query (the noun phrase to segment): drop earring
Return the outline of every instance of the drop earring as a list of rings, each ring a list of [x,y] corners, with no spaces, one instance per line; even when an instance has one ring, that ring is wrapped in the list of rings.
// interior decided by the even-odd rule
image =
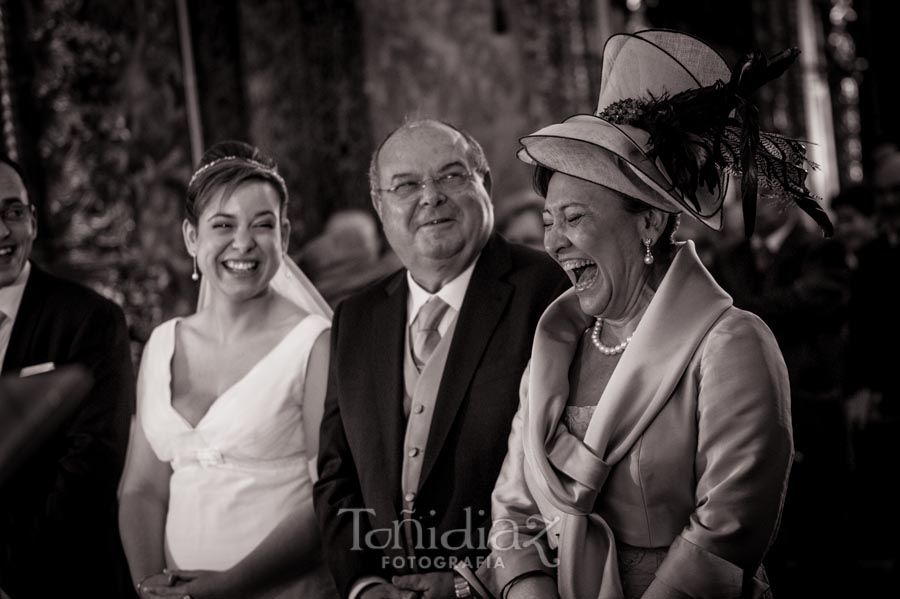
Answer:
[[[191,277],[192,281],[198,281],[200,277],[197,264],[197,259],[196,255],[193,255],[193,271]]]
[[[648,266],[652,265],[654,262],[654,257],[651,250],[652,239],[648,237],[642,240],[646,250],[643,259],[644,264]]]

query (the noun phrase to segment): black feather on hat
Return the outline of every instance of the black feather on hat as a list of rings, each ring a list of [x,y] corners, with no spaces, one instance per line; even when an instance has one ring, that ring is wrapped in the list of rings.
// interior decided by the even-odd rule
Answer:
[[[596,115],[579,115],[521,138],[520,159],[618,190],[667,212],[685,211],[714,229],[720,228],[727,173],[741,178],[745,234],[750,237],[754,228],[759,183],[782,192],[813,218],[828,237],[834,233],[832,224],[816,198],[806,187],[806,166],[815,167],[806,157],[805,146],[800,141],[759,130],[757,109],[750,99],[758,88],[781,75],[800,55],[795,47],[768,59],[758,51],[743,57],[732,70],[709,45],[687,34],[662,29],[612,36],[604,49],[600,98]]]

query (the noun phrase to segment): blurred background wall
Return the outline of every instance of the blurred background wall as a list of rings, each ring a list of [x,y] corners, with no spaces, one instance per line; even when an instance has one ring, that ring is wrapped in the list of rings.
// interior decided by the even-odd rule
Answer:
[[[36,258],[57,272],[83,280],[124,305],[138,346],[158,322],[191,309],[195,292],[180,234],[184,188],[203,146],[224,138],[248,139],[277,158],[291,191],[295,257],[337,210],[369,208],[365,169],[374,146],[406,117],[441,117],[471,131],[484,145],[493,168],[497,206],[530,186],[530,172],[514,158],[519,136],[578,112],[592,112],[599,84],[599,58],[605,39],[613,33],[652,26],[683,29],[711,41],[731,63],[754,46],[768,53],[800,44],[807,59],[758,97],[767,128],[818,141],[815,154],[825,173],[816,183],[825,198],[865,176],[873,150],[881,141],[900,139],[900,94],[892,74],[899,3],[870,0],[465,0],[201,0],[2,0],[1,84],[4,145],[26,165],[41,222]]]

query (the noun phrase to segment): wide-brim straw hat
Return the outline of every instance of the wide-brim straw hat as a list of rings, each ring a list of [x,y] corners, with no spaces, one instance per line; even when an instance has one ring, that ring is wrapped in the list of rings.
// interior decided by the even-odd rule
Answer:
[[[674,185],[671,178],[659,161],[648,156],[650,133],[634,126],[612,123],[598,116],[612,104],[625,99],[656,98],[728,81],[732,73],[723,57],[704,42],[688,34],[669,30],[646,30],[631,34],[616,34],[609,39],[603,50],[601,84],[596,113],[575,115],[563,122],[545,127],[520,139],[522,146],[518,154],[521,160],[607,187],[669,213],[685,211],[716,231],[722,227],[722,206],[727,186],[727,176],[719,169],[719,184],[711,191],[702,186],[696,193],[697,206],[692,205]]]

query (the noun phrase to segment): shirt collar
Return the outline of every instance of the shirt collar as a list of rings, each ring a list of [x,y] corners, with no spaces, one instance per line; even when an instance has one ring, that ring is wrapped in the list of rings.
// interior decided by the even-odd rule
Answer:
[[[795,223],[789,220],[762,240],[768,250],[774,255],[778,253],[788,235],[789,235],[793,228]]]
[[[407,324],[412,323],[421,308],[432,296],[436,295],[458,313],[461,308],[475,266],[478,260],[478,255],[474,261],[459,275],[447,283],[439,290],[433,294],[429,292],[418,284],[407,269],[407,281],[410,292],[410,299]]]
[[[24,293],[24,289],[29,278],[31,269],[30,262],[26,261],[25,265],[13,283],[4,287],[0,288],[0,310],[5,314],[9,321],[14,321],[18,311]]]

